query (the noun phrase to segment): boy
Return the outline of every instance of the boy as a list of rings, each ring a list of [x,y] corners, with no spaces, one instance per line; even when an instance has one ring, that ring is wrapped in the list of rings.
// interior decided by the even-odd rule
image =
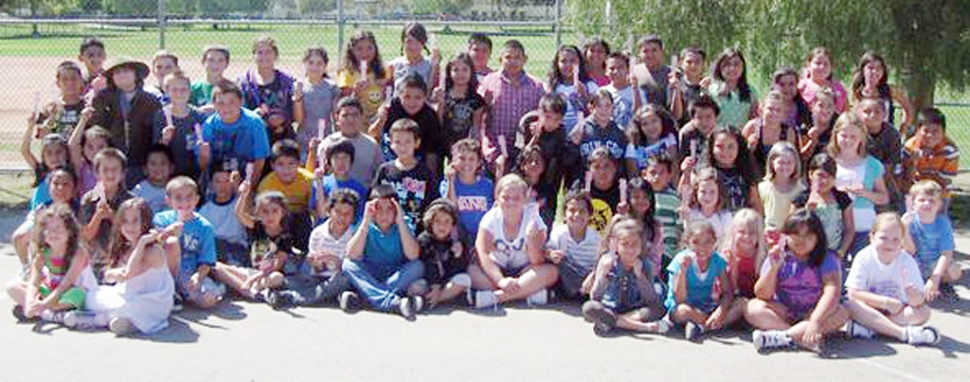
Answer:
[[[529,145],[538,147],[545,163],[544,170],[540,181],[551,189],[552,198],[548,200],[552,206],[556,206],[560,186],[564,181],[568,187],[577,178],[583,175],[576,171],[565,171],[565,169],[575,168],[580,165],[581,159],[578,147],[567,139],[563,122],[566,107],[565,100],[559,95],[550,93],[543,96],[539,102],[538,110],[527,114],[522,120],[522,125],[519,130],[526,135],[520,140],[528,143],[520,149],[524,152]],[[511,166],[520,163],[506,164],[506,170]],[[523,161],[520,153],[519,162]],[[517,146],[520,139],[516,138]]]
[[[157,112],[154,119],[153,141],[168,147],[174,158],[173,164],[175,174],[188,176],[194,179],[198,179],[201,172],[197,157],[198,139],[195,132],[195,125],[205,123],[206,116],[188,103],[190,80],[182,71],[178,70],[165,77],[164,85],[165,91],[170,103]],[[171,120],[172,126],[168,125]]]
[[[627,138],[624,132],[612,119],[612,115],[607,113],[601,113],[597,111],[581,126],[582,130],[578,132],[581,136],[578,146],[582,157],[587,164],[593,151],[601,147],[605,147],[613,159],[623,161],[627,145]],[[612,106],[612,96],[607,90],[600,90],[591,94],[589,101],[589,108],[599,108]]]
[[[589,181],[588,188],[585,179],[577,179],[569,190],[575,192],[586,191],[590,193],[592,207],[591,211],[590,226],[602,235],[616,212],[620,199],[620,194],[618,178],[618,165],[606,146],[595,148],[590,156],[588,163]]]
[[[665,269],[672,258],[678,251],[681,235],[682,227],[677,210],[681,205],[681,201],[672,183],[674,164],[672,160],[664,155],[649,158],[642,177],[651,185],[655,196],[655,218],[662,226],[664,249],[662,260],[661,269]]]
[[[946,136],[946,116],[937,108],[925,108],[918,114],[916,134],[905,142],[902,155],[903,167],[905,171],[904,180],[907,184],[913,184],[922,180],[934,180],[944,188],[944,205],[943,212],[947,211],[950,199],[948,189],[957,173],[959,166],[959,148]]]
[[[457,206],[458,221],[460,229],[460,237],[466,239],[461,242],[465,248],[472,248],[474,240],[477,235],[479,222],[493,205],[494,199],[494,185],[491,179],[478,173],[481,166],[481,146],[477,139],[471,138],[465,138],[455,143],[451,148],[453,160],[445,171],[445,178],[440,185],[439,193],[452,202]]]
[[[358,292],[346,291],[340,296],[340,306],[343,311],[352,312],[359,308],[359,298],[357,293],[361,293],[371,307],[384,311],[398,310],[406,319],[413,320],[416,313],[422,308],[423,298],[419,296],[413,297],[401,296],[411,285],[422,277],[424,272],[423,265],[419,260],[420,250],[419,244],[406,226],[404,220],[404,212],[398,202],[395,190],[387,185],[378,185],[371,191],[370,200],[366,205],[364,219],[347,245],[347,255],[342,262],[343,272]]]
[[[271,164],[272,172],[263,178],[258,187],[257,192],[277,191],[286,196],[289,209],[289,220],[291,233],[295,239],[295,246],[302,251],[306,250],[308,237],[312,227],[310,215],[310,198],[313,187],[314,174],[300,166],[300,152],[299,145],[296,141],[289,139],[284,139],[275,143],[272,148]]]
[[[704,74],[706,55],[702,49],[695,47],[688,47],[681,50],[680,63],[680,68],[674,68],[676,82],[674,86],[678,91],[678,96],[673,97],[671,113],[674,118],[679,121],[681,126],[688,123],[690,119],[689,113],[684,113],[687,106],[695,103],[706,90],[700,83],[704,78]]]
[[[159,102],[163,105],[169,104],[169,98],[164,87],[164,81],[166,76],[180,69],[177,56],[165,50],[159,50],[154,54],[152,62],[152,69],[156,78],[156,85],[146,85],[145,90],[157,97]]]
[[[488,67],[488,62],[490,58],[492,49],[492,41],[485,33],[477,32],[470,35],[467,44],[467,52],[472,60],[474,66],[473,71],[476,77],[477,83],[481,84],[482,80],[489,74],[494,71]]]
[[[513,138],[520,120],[526,113],[536,108],[540,99],[545,93],[542,83],[525,73],[524,68],[528,58],[523,45],[517,40],[511,39],[504,44],[500,53],[501,70],[487,75],[481,81],[478,91],[490,106],[486,118],[487,122],[484,133],[483,151],[489,171],[494,173],[496,159],[501,155],[499,144],[501,135],[508,141]],[[506,163],[515,163],[518,155],[517,149],[511,146],[506,149],[510,153]]]
[[[901,139],[899,131],[885,120],[885,106],[880,101],[873,99],[864,99],[855,106],[855,111],[864,124],[868,132],[868,153],[883,163],[887,175],[886,184],[890,199],[888,204],[877,207],[877,212],[898,211],[902,204],[902,196],[899,191],[904,186],[898,182],[903,170],[901,166]]]
[[[218,256],[218,261],[235,266],[245,266],[248,262],[249,250],[248,235],[245,229],[238,219],[235,211],[237,183],[231,179],[232,169],[226,161],[216,163],[212,166],[209,187],[211,191],[211,199],[199,209],[199,214],[212,224],[213,229],[216,239],[216,245]]]
[[[421,219],[423,211],[432,200],[437,199],[437,189],[433,185],[434,176],[429,169],[419,164],[414,152],[421,144],[417,123],[409,119],[400,119],[393,124],[390,129],[391,147],[398,159],[386,162],[378,169],[372,188],[382,185],[388,185],[396,192],[404,215],[402,218],[412,233],[417,232],[417,224]]]
[[[361,199],[355,191],[348,189],[338,189],[329,194],[330,217],[323,223],[315,228],[310,235],[308,255],[299,273],[285,277],[287,290],[271,291],[267,298],[269,304],[277,309],[292,305],[317,305],[337,300],[340,294],[350,288],[348,279],[341,271],[341,265],[346,256],[349,241],[357,229],[354,223],[359,212],[358,206]]]
[[[217,162],[227,160],[232,171],[242,171],[247,163],[253,162],[253,178],[249,180],[252,185],[257,185],[266,159],[270,154],[269,139],[262,118],[255,112],[242,108],[242,92],[232,81],[221,81],[213,87],[213,96],[217,112],[209,117],[203,125],[203,141],[199,146],[199,160],[200,168],[205,169],[211,161]]]
[[[317,150],[312,150],[307,159],[308,165],[312,167],[316,165],[316,154],[329,152],[330,148],[344,141],[348,141],[354,146],[354,159],[350,174],[351,178],[364,185],[371,184],[375,172],[378,166],[384,162],[382,153],[376,141],[368,135],[361,133],[360,127],[362,123],[363,107],[355,97],[343,97],[337,104],[335,113],[338,131],[324,138]]]
[[[424,81],[417,73],[412,73],[401,80],[399,94],[391,101],[389,109],[382,109],[374,123],[369,127],[369,134],[381,144],[381,148],[384,155],[384,161],[394,160],[395,156],[391,148],[389,129],[397,120],[408,119],[415,121],[419,127],[418,136],[425,144],[419,147],[417,156],[424,159],[425,166],[434,174],[439,174],[439,159],[445,156],[444,138],[438,115],[430,105],[426,102],[428,90]]]
[[[92,126],[96,125],[106,127],[111,133],[111,142],[113,147],[119,148],[124,152],[128,153],[130,165],[126,174],[127,184],[135,184],[143,178],[142,169],[146,161],[147,148],[152,144],[152,134],[155,115],[161,107],[157,98],[144,90],[144,81],[149,71],[146,64],[122,57],[104,73],[107,80],[107,87],[95,96],[92,103],[94,111],[88,125]]]
[[[640,40],[637,45],[639,57],[642,63],[635,66],[632,71],[637,78],[637,82],[640,86],[641,96],[644,104],[652,104],[669,111],[671,97],[667,97],[671,91],[668,85],[672,70],[669,66],[664,65],[665,53],[662,39],[657,34],[650,34]]]
[[[169,265],[172,269],[176,284],[176,295],[201,308],[210,309],[220,302],[225,292],[225,286],[216,282],[209,276],[217,260],[214,230],[208,220],[194,211],[200,199],[197,183],[189,177],[179,176],[170,180],[166,187],[166,202],[171,209],[157,214],[153,217],[153,223],[156,228],[163,229],[173,225],[182,225],[181,232],[178,238],[170,237],[166,246],[177,246],[181,250],[169,252]]]
[[[552,230],[547,247],[547,258],[559,267],[559,280],[557,289],[566,300],[579,300],[583,294],[583,285],[592,284],[591,280],[587,280],[595,267],[599,254],[601,237],[597,231],[589,228],[590,216],[593,210],[592,200],[588,191],[571,191],[566,197],[565,201],[564,218],[565,224],[558,225]]]
[[[600,89],[608,91],[613,96],[613,118],[617,125],[624,129],[631,125],[635,112],[639,109],[641,103],[640,92],[633,90],[638,86],[630,80],[636,81],[636,77],[629,74],[629,57],[623,53],[615,52],[608,56],[606,62],[606,67],[607,75],[610,79],[612,83]]]
[[[355,159],[355,150],[353,144],[348,141],[343,141],[329,148],[326,154],[326,162],[332,172],[318,181],[311,197],[311,205],[315,208],[317,220],[321,221],[329,216],[329,210],[333,207],[326,202],[330,195],[341,189],[348,189],[354,191],[360,204],[356,208],[355,221],[362,217],[364,204],[363,195],[368,195],[368,188],[349,176]]]
[[[717,125],[717,118],[720,112],[720,109],[715,101],[709,95],[702,95],[698,100],[691,104],[690,109],[691,121],[680,130],[680,144],[679,151],[683,157],[699,157],[705,146],[707,140]]]
[[[914,256],[925,281],[925,292],[927,301],[932,301],[941,295],[947,303],[957,302],[959,298],[951,283],[958,281],[962,273],[960,267],[954,260],[954,242],[952,225],[949,219],[940,212],[942,205],[943,188],[937,183],[931,180],[921,180],[910,188],[909,196],[912,198],[913,210],[904,214],[902,219],[912,240],[904,240],[904,248]]]
[[[119,150],[114,148],[105,148],[96,154],[94,160],[94,166],[97,182],[95,188],[82,196],[78,216],[78,220],[81,226],[79,238],[88,244],[93,262],[93,268],[96,276],[100,281],[102,267],[106,265],[108,260],[107,252],[113,225],[114,213],[123,202],[134,197],[125,187],[124,176],[126,161],[125,155]]]
[[[172,176],[173,170],[173,155],[167,146],[157,144],[150,147],[147,156],[147,162],[144,169],[147,176],[132,189],[132,193],[136,196],[144,199],[154,214],[165,210],[165,187]]]
[[[92,90],[98,91],[104,88],[105,82],[102,76],[104,71],[103,66],[106,56],[105,46],[102,40],[96,37],[89,37],[82,40],[80,46],[78,59],[84,66],[86,72],[83,77],[84,83],[84,94]],[[102,80],[94,81],[99,78]]]
[[[230,62],[230,53],[227,47],[219,45],[211,45],[204,48],[202,59],[202,63],[205,67],[206,79],[196,81],[191,84],[191,93],[189,103],[200,108],[205,114],[210,114],[215,111],[213,104],[212,90],[217,83],[227,80],[223,75]]]

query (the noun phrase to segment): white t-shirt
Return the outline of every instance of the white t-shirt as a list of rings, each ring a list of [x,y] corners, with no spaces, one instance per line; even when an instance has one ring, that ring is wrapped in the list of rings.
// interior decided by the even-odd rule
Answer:
[[[882,177],[882,168],[881,164],[875,165],[868,163],[876,159],[868,157],[857,165],[849,168],[838,163],[835,182],[836,187],[840,189],[855,185],[865,185],[867,176],[872,177]],[[850,193],[849,195],[853,200],[853,217],[855,232],[868,232],[873,226],[876,214],[875,208],[871,201],[865,198],[859,197]],[[875,170],[875,174],[868,174],[870,168]],[[875,186],[865,187],[871,191]]]
[[[699,209],[691,209],[688,216],[688,220],[687,224],[696,220],[705,220],[711,223],[716,234],[719,244],[731,223],[732,217],[731,213],[727,209],[716,213],[710,217],[705,217]]]
[[[629,127],[633,119],[634,111],[634,96],[633,87],[628,85],[627,87],[621,90],[617,90],[612,83],[601,88],[610,92],[613,97],[613,118],[617,125],[624,129]]]
[[[310,234],[308,247],[309,253],[324,252],[336,256],[341,259],[345,258],[349,241],[357,229],[353,225],[347,228],[343,234],[338,239],[332,236],[330,228],[330,220],[328,220],[314,229]],[[321,276],[332,277],[335,273],[329,269],[317,274]]]
[[[554,89],[554,94],[560,94],[566,102],[566,109],[563,116],[563,123],[566,132],[571,132],[573,128],[578,124],[578,111],[585,111],[586,107],[578,98],[578,92],[576,86],[572,85],[568,85],[560,83]],[[594,81],[588,81],[585,85],[586,89],[586,94],[591,95],[599,89]],[[585,112],[585,118],[591,117],[591,112]]]
[[[879,260],[875,246],[869,245],[856,254],[845,282],[845,287],[898,299],[906,304],[905,286],[912,283],[922,294],[924,290],[923,282],[919,268],[913,257],[905,251],[900,251],[899,255],[888,265]]]
[[[487,212],[480,222],[479,229],[484,230],[492,235],[495,248],[488,256],[504,271],[517,270],[528,265],[529,261],[526,249],[526,236],[531,225],[535,224],[539,230],[545,231],[547,228],[538,212],[538,204],[530,203],[525,206],[522,219],[516,237],[505,237],[504,217],[501,207],[497,205]]]
[[[248,246],[248,235],[245,229],[239,221],[235,213],[236,196],[228,202],[221,205],[212,200],[204,204],[202,208],[199,210],[199,214],[206,218],[211,224],[217,239],[244,246]]]
[[[579,274],[584,276],[588,274],[593,270],[598,258],[598,254],[601,238],[599,233],[594,229],[587,228],[583,239],[578,243],[571,235],[567,225],[564,224],[554,227],[551,234],[547,245],[547,249],[564,251],[566,256],[564,260],[567,266]]]

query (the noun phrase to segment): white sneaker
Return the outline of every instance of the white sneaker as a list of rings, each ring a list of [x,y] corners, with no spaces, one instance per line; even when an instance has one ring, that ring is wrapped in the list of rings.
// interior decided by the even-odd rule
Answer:
[[[130,319],[121,317],[115,317],[110,320],[108,327],[110,331],[115,334],[119,336],[123,336],[128,335],[134,333],[136,329]]]
[[[754,330],[752,336],[752,341],[757,350],[764,350],[774,348],[786,347],[791,346],[792,341],[789,337],[786,332],[778,330]]]
[[[544,305],[548,304],[548,292],[545,288],[532,294],[527,297],[526,301],[529,306]]]
[[[856,321],[850,321],[847,330],[847,334],[851,337],[855,338],[870,339],[874,338],[876,333],[872,330],[862,325]]]
[[[928,345],[937,344],[940,340],[940,336],[937,329],[931,326],[908,326],[904,328],[907,338],[906,342],[912,345]]]
[[[482,309],[496,306],[498,302],[497,296],[491,291],[487,290],[482,290],[480,291],[476,291],[474,296],[475,304],[476,309]]]
[[[72,310],[66,313],[64,317],[63,324],[67,327],[74,329],[83,331],[101,329],[109,324],[103,315],[99,315],[93,312]]]

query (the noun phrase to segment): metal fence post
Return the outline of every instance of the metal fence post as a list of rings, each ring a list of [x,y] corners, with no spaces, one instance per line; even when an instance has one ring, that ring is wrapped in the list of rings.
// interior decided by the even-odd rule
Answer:
[[[165,49],[165,29],[166,23],[165,4],[165,0],[157,0],[157,21],[159,33],[159,50]]]
[[[555,39],[557,50],[561,43],[561,29],[562,7],[562,0],[555,0],[555,19],[554,23]]]
[[[343,0],[337,0],[337,17],[338,39],[338,43],[336,49],[334,50],[338,55],[341,50],[343,45],[344,35],[344,9]]]

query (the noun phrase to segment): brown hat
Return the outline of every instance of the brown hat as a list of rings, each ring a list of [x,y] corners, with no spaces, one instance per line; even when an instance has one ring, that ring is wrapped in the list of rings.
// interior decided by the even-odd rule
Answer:
[[[128,57],[120,57],[115,59],[105,72],[105,76],[110,78],[116,70],[123,68],[131,68],[136,74],[136,78],[143,80],[149,76],[149,68],[146,64]]]

